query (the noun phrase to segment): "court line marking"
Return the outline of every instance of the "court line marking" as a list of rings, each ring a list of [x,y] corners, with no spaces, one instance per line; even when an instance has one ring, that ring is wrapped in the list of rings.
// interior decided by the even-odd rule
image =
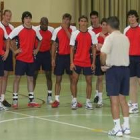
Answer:
[[[22,120],[30,118],[33,118],[31,116],[29,117],[25,117],[19,118],[9,119],[1,121],[0,120],[0,125],[2,123],[14,121]]]
[[[89,130],[94,132],[98,132],[103,133],[107,135],[107,131],[105,131],[101,129],[95,129],[83,126],[73,124],[65,122],[54,120],[40,117],[36,116],[34,116],[22,113],[19,113],[11,111],[6,111],[8,112],[19,115],[27,116],[29,118],[36,118],[37,119],[46,121],[60,124],[70,126],[79,128]],[[125,138],[129,138],[137,140],[140,140],[140,138],[127,135],[122,136]]]

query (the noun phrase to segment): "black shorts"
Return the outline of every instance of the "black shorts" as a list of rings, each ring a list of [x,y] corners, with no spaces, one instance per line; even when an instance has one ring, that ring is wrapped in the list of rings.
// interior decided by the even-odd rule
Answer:
[[[100,55],[97,55],[96,58],[96,62],[95,66],[96,66],[95,70],[95,74],[96,76],[100,76],[104,75],[104,72],[101,70],[101,66]]]
[[[129,65],[130,69],[130,77],[136,77],[140,78],[140,56],[130,56],[130,67]]]
[[[51,71],[51,56],[50,51],[45,51],[47,52],[38,52],[38,53],[35,60],[35,69],[36,71],[40,70],[41,66],[42,68],[42,70],[47,71]]]
[[[7,58],[4,62],[4,70],[7,71],[13,71],[13,54],[11,50],[10,49],[9,54]]]
[[[54,70],[54,74],[58,76],[59,76],[63,75],[66,70],[67,75],[68,74],[71,75],[72,73],[72,71],[70,69],[70,55],[58,55],[57,53],[56,60],[56,65]]]
[[[111,67],[111,68],[107,70],[106,75],[106,85],[107,95],[110,96],[119,96],[119,94],[126,96],[130,95],[129,94],[129,88],[130,72],[129,67],[123,67],[125,66],[118,67],[115,66]]]
[[[2,56],[0,54],[0,77],[4,76],[4,61],[2,60]]]
[[[94,71],[92,71],[91,67],[86,67],[74,66],[77,68],[74,70],[77,74],[81,74],[81,71],[83,71],[83,75],[88,76],[89,75],[93,75],[94,73]]]
[[[28,76],[34,76],[35,70],[35,66],[34,62],[32,63],[27,63],[22,61],[16,60],[15,73],[15,75],[17,75],[21,76],[25,74]]]

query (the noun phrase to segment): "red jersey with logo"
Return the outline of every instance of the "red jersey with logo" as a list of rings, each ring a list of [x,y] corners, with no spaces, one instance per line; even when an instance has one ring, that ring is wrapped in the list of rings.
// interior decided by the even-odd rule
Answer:
[[[125,28],[124,33],[128,38],[130,42],[130,46],[129,55],[132,56],[140,56],[140,25],[136,27],[127,26],[129,27]]]
[[[105,39],[105,38],[100,35],[100,33],[99,33],[97,34],[96,35],[97,39],[99,44],[103,44]],[[97,50],[96,53],[96,55],[100,55],[100,51]],[[108,33],[104,34],[105,35],[105,37],[108,36]]]
[[[11,24],[8,24],[6,27],[1,21],[0,23],[0,27],[4,29],[4,31],[5,29],[8,36],[12,31],[14,28]],[[5,50],[5,43],[3,47],[4,47]]]
[[[70,45],[75,47],[76,48],[76,52],[74,56],[74,64],[81,67],[91,67],[90,52],[91,47],[95,44],[97,44],[97,38],[94,32],[90,30],[89,30],[86,32],[81,32],[78,30],[74,32],[73,32],[71,37],[70,44]]]
[[[4,42],[7,38],[8,40],[8,35],[7,35],[5,30],[3,30],[0,26],[0,57],[2,54],[3,56],[5,52],[4,49]]]
[[[64,29],[60,26],[61,27],[56,28],[53,33],[52,40],[56,42],[58,45],[57,49],[57,53],[60,55],[66,55],[70,54],[70,44],[69,46],[70,40],[66,33]],[[76,27],[74,26],[70,26],[70,28],[68,29],[70,33],[71,33],[76,30]]]
[[[12,31],[9,36],[10,40],[11,39],[17,38],[19,42],[18,41],[19,47],[19,49],[20,47],[22,52],[17,55],[16,59],[24,62],[30,63],[34,62],[33,53],[34,48],[36,39],[36,37],[40,40],[42,40],[42,37],[38,31],[37,32],[33,26],[31,27],[33,28],[26,28],[22,25],[19,26]]]
[[[42,37],[42,39],[40,49],[39,51],[42,52],[49,51],[51,47],[51,42],[52,34],[54,30],[54,28],[49,26],[48,25],[48,30],[45,31],[41,30],[40,26],[37,26],[37,29],[40,33]]]
[[[96,28],[95,28],[92,26],[91,26],[87,29],[91,30],[96,34],[100,33],[102,31],[102,27],[100,26]]]

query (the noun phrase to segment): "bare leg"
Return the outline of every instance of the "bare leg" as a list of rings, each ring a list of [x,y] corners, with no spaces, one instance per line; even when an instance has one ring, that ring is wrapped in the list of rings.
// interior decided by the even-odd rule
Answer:
[[[77,85],[79,78],[79,74],[78,74],[75,72],[73,72],[72,79],[71,89],[73,97],[73,98],[77,98]]]
[[[131,78],[130,79],[130,99],[132,103],[138,103],[137,94],[137,77],[133,77]]]
[[[87,99],[90,99],[91,98],[92,88],[92,76],[90,74],[89,76],[85,76],[86,82],[87,84],[86,89]]]

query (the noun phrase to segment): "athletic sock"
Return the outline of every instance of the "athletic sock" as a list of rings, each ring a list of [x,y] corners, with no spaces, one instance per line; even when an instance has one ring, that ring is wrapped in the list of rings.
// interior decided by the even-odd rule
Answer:
[[[2,103],[4,100],[4,96],[5,98],[4,94],[1,94],[1,99],[0,99]]]
[[[77,102],[77,98],[73,98],[72,100],[73,104],[75,102]]]
[[[99,99],[99,103],[102,103],[102,92],[100,92],[98,93]]]
[[[123,127],[127,128],[131,127],[129,125],[129,117],[125,117],[123,118],[124,120]]]
[[[13,105],[15,102],[15,105],[18,101],[18,93],[13,93]]]
[[[34,100],[34,92],[29,92],[29,96],[28,94],[29,98],[29,102],[33,102]]]
[[[52,96],[52,90],[48,90],[48,96]]]
[[[117,119],[113,120],[114,122],[114,128],[116,131],[121,129],[120,120],[121,119]]]
[[[59,95],[55,95],[55,100],[59,102]]]
[[[89,103],[90,101],[90,99],[86,99],[86,103]]]
[[[98,96],[98,90],[95,90],[95,97]]]

